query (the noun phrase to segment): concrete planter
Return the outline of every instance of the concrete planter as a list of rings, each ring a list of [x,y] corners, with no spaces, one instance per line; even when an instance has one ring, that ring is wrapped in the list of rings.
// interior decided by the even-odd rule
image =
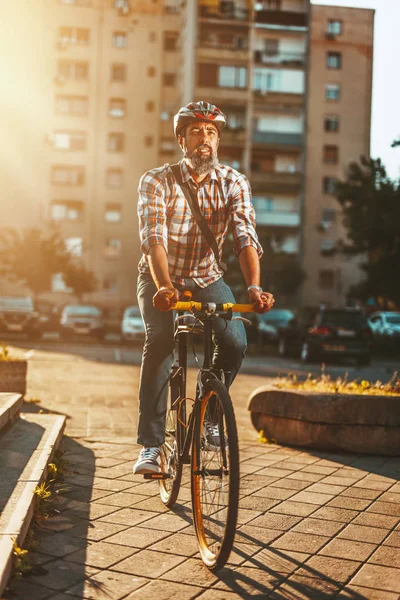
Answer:
[[[26,359],[16,361],[0,361],[0,392],[10,392],[19,393],[23,395],[26,393],[27,363]]]
[[[249,398],[248,409],[251,413],[251,420],[257,431],[263,430],[266,437],[275,439],[281,444],[326,450],[356,452],[387,455],[400,455],[400,396],[346,395],[281,389],[270,385],[266,385],[255,390]]]

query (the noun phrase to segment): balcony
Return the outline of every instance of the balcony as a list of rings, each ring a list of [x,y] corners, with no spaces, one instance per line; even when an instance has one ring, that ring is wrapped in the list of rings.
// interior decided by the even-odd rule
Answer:
[[[237,129],[226,127],[223,132],[223,135],[221,139],[221,145],[225,146],[234,145],[238,145],[242,146],[245,142],[246,138],[246,132],[244,128],[235,128]]]
[[[304,105],[304,93],[296,93],[280,91],[260,90],[253,90],[253,97],[256,108],[267,107],[272,105],[277,107],[280,106],[284,110],[286,106],[301,107]]]
[[[300,214],[297,212],[271,211],[265,210],[256,210],[256,220],[258,226],[270,226],[289,227],[291,228],[300,226]]]
[[[296,149],[303,145],[303,133],[289,133],[269,132],[259,131],[255,130],[252,135],[252,140],[253,144],[257,145],[280,146],[290,147]]]
[[[305,65],[306,55],[303,53],[273,53],[266,51],[255,50],[254,55],[254,61],[263,65],[276,66],[274,65],[281,66],[299,67],[303,68]]]
[[[207,98],[208,101],[218,105],[222,103],[228,103],[245,104],[247,100],[248,94],[247,88],[238,88],[222,87],[212,86],[212,87],[197,85],[195,95],[199,97]]]
[[[236,5],[233,1],[229,2],[225,0],[221,0],[215,2],[212,6],[208,5],[202,5],[200,1],[199,14],[200,18],[221,20],[234,22],[237,21],[241,22],[250,20],[250,11]]]
[[[255,16],[255,22],[258,24],[275,26],[274,28],[286,29],[289,28],[297,28],[306,29],[308,26],[308,15],[304,13],[286,11],[260,10],[262,11],[256,11]]]
[[[249,177],[252,188],[254,192],[296,193],[300,189],[302,182],[302,174],[300,171],[292,172],[264,171],[262,172],[252,171]]]
[[[235,43],[225,43],[217,41],[205,40],[200,40],[197,52],[198,59],[208,59],[213,58],[218,59],[218,62],[234,58],[235,60],[244,61],[248,60],[249,52],[248,53],[247,43],[242,45]]]

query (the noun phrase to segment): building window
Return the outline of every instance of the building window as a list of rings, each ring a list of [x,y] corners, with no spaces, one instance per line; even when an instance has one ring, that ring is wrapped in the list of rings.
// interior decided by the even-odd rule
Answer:
[[[164,32],[164,34],[163,47],[164,51],[175,51],[179,48],[177,48],[178,37],[178,33],[172,32]]]
[[[71,201],[68,200],[64,201],[52,201],[50,208],[50,212],[51,220],[56,221],[78,221],[82,218],[83,214],[83,203],[79,201]]]
[[[84,61],[77,61],[59,60],[58,62],[57,77],[59,81],[63,80],[70,79],[79,81],[88,79],[89,67],[89,63]]]
[[[128,44],[128,37],[126,32],[118,31],[114,31],[112,37],[112,45],[117,48],[126,48]]]
[[[109,274],[104,277],[103,282],[103,288],[104,290],[109,292],[114,293],[118,292],[118,288],[119,289],[117,276],[114,274]]]
[[[326,100],[333,101],[338,101],[340,98],[340,85],[338,84],[326,84],[325,89],[325,96]]]
[[[88,108],[89,102],[87,96],[78,96],[60,95],[56,95],[56,113],[61,114],[79,116],[86,116],[88,113]]]
[[[52,175],[51,180],[53,184],[59,185],[80,186],[84,185],[85,181],[85,174],[84,167],[78,166],[60,165],[52,167]]]
[[[327,52],[326,59],[327,68],[332,69],[341,69],[342,67],[342,54],[338,52]]]
[[[111,98],[109,102],[109,110],[108,112],[109,116],[116,118],[121,118],[126,116],[126,100],[124,99],[115,98]]]
[[[120,239],[112,238],[110,238],[105,241],[104,250],[104,256],[108,258],[118,258],[121,256],[122,244]]]
[[[111,133],[109,134],[108,135],[108,139],[107,148],[109,152],[119,153],[120,152],[124,152],[125,150],[125,137],[123,133]]]
[[[333,35],[338,35],[342,34],[342,32],[343,26],[342,21],[338,20],[329,19],[327,25],[327,33]]]
[[[112,188],[121,188],[123,185],[123,173],[122,169],[108,169],[106,173],[106,186]]]
[[[246,88],[247,72],[246,67],[220,66],[218,73],[218,87],[241,88]]]
[[[167,138],[163,138],[160,142],[160,152],[167,154],[173,154],[176,150],[176,143],[174,139]]]
[[[320,251],[322,255],[331,256],[335,253],[336,245],[336,244],[335,240],[329,239],[325,239],[320,242]]]
[[[71,237],[65,239],[65,248],[68,253],[72,256],[77,257],[81,257],[83,254],[83,239],[79,237]]]
[[[160,120],[165,122],[169,120],[170,119],[170,115],[168,111],[162,111],[160,114]]]
[[[86,28],[72,27],[59,27],[59,37],[58,42],[59,46],[64,48],[71,44],[88,45],[90,40],[90,30]]]
[[[55,131],[54,136],[53,147],[58,150],[79,151],[86,150],[86,133],[81,131]]]
[[[164,73],[163,76],[163,85],[167,87],[174,87],[176,83],[176,74],[174,73]]]
[[[332,164],[337,164],[339,159],[339,150],[338,146],[330,145],[325,145],[323,148],[323,160],[325,163]]]
[[[332,226],[335,223],[336,219],[336,210],[331,208],[324,208],[321,212],[321,224],[323,229],[326,230]]]
[[[269,198],[262,196],[253,196],[252,202],[254,207],[257,212],[269,212],[274,210],[274,202],[273,198]]]
[[[323,180],[323,192],[326,194],[335,194],[337,180],[336,178],[328,177],[324,177]]]
[[[126,74],[127,70],[126,65],[121,63],[115,63],[111,65],[111,81],[116,82],[125,82],[127,78]]]
[[[88,7],[93,5],[93,0],[59,0],[60,4],[67,5],[83,6],[87,6]]]
[[[153,136],[145,136],[144,139],[144,146],[149,147],[153,146],[154,142],[154,140]]]
[[[245,115],[244,113],[236,112],[226,112],[226,128],[229,130],[243,130],[245,126]]]
[[[155,103],[153,101],[149,101],[147,102],[146,103],[146,112],[154,112],[155,110]]]
[[[321,289],[330,289],[330,290],[334,289],[335,283],[335,274],[334,270],[329,269],[323,269],[325,270],[320,270],[318,274],[318,284]]]
[[[156,74],[156,70],[154,66],[149,66],[147,69],[147,75],[150,77],[154,77]]]
[[[324,119],[324,130],[327,132],[338,132],[339,130],[339,125],[340,121],[338,116],[335,116],[331,115],[329,116],[325,116]]]
[[[105,208],[104,217],[104,218],[107,223],[120,223],[121,221],[121,206],[118,204],[107,204]]]

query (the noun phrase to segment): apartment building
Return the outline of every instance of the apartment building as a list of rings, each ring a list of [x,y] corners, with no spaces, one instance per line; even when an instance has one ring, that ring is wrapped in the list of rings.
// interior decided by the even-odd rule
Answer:
[[[178,0],[35,0],[35,11],[28,0],[7,3],[7,36],[1,40],[4,72],[13,74],[1,99],[10,124],[2,141],[9,169],[0,178],[5,200],[0,204],[2,225],[20,226],[57,224],[72,255],[93,270],[100,286],[92,299],[106,306],[117,307],[134,301],[139,247],[136,210],[138,181],[144,170],[179,159],[180,152],[173,135],[172,118],[178,107],[196,98],[216,103],[227,114],[227,124],[219,149],[220,160],[245,173],[251,181],[261,243],[301,264],[308,274],[300,294],[302,304],[343,303],[349,286],[361,277],[357,263],[333,252],[344,233],[338,207],[333,195],[335,180],[344,176],[347,163],[369,152],[374,11],[313,5],[307,0],[193,0],[183,3]],[[55,276],[50,296],[63,302],[70,298],[61,278]],[[261,282],[268,287],[270,265],[265,263]],[[0,293],[5,293],[8,287],[1,281]],[[16,49],[12,39],[21,39]],[[30,20],[19,18],[29,12]]]

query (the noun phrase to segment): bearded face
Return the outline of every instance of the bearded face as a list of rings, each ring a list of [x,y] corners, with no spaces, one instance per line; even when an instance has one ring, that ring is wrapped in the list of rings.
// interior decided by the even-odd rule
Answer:
[[[218,157],[217,152],[219,144],[219,133],[217,128],[210,122],[196,121],[187,125],[184,137],[180,137],[179,142],[183,151],[190,168],[198,175],[205,175],[211,172],[218,164]]]

